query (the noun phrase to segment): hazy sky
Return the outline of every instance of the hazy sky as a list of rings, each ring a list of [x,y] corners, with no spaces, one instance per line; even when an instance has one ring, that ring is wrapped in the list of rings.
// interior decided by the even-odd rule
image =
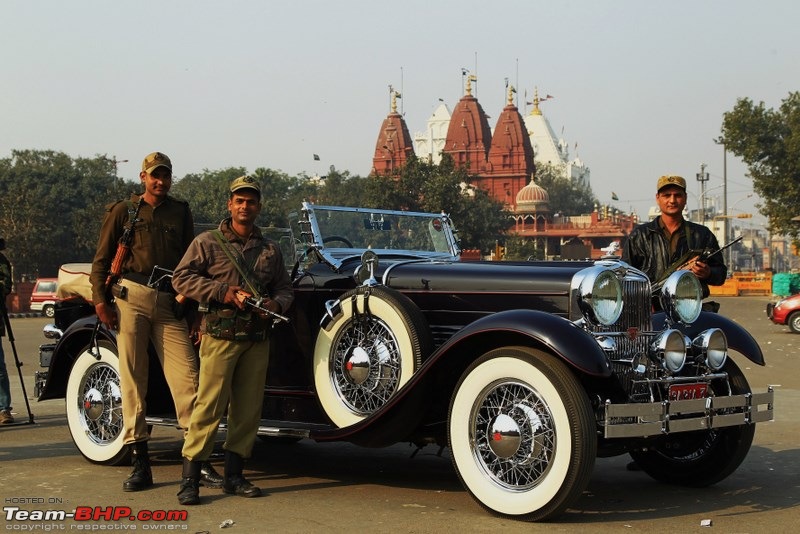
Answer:
[[[0,3],[0,157],[10,157],[12,149],[54,149],[75,157],[116,156],[121,177],[135,179],[144,155],[157,149],[171,156],[177,175],[235,166],[272,168],[291,174],[324,174],[330,166],[364,176],[369,172],[380,123],[390,111],[388,85],[402,91],[402,108],[411,134],[422,130],[441,97],[451,110],[462,95],[462,67],[478,73],[477,95],[493,127],[505,102],[505,77],[518,88],[521,112],[525,91],[555,96],[541,105],[553,128],[591,169],[591,187],[600,201],[609,202],[614,191],[620,208],[645,216],[653,198],[656,178],[665,173],[683,174],[689,183],[690,209],[697,204],[699,164],[708,164],[707,198],[722,194],[723,150],[711,140],[719,136],[722,117],[743,96],[776,109],[789,92],[800,90],[800,1],[676,0],[665,2],[638,0],[536,0],[260,1],[161,1],[5,0]],[[728,206],[737,211],[752,210],[752,185],[740,160],[728,155]]]

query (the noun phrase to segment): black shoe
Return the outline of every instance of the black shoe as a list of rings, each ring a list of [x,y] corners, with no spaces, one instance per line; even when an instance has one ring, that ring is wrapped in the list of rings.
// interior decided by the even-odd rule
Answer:
[[[179,504],[184,505],[195,505],[200,503],[199,490],[199,483],[197,479],[190,477],[182,478],[179,492],[177,494]]]
[[[190,460],[184,457],[183,459],[182,478],[179,491],[177,494],[178,502],[182,505],[195,505],[200,503],[199,490],[201,475],[201,462]]]
[[[153,486],[153,481],[149,458],[147,442],[137,442],[130,445],[133,456],[133,470],[129,476],[123,483],[123,490],[128,492],[133,491],[140,491]]]
[[[259,497],[262,493],[260,488],[254,486],[239,474],[238,476],[233,476],[225,479],[223,486],[223,490],[225,493],[232,494],[248,498]]]
[[[213,467],[210,462],[205,461],[201,463],[200,477],[200,485],[210,488],[221,488],[223,485],[223,478]]]

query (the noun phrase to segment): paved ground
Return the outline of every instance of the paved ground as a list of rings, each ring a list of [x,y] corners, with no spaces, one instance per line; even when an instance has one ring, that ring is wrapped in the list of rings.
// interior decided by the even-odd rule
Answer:
[[[248,476],[270,495],[250,500],[226,496],[218,490],[203,490],[205,504],[189,508],[189,521],[161,524],[154,522],[82,523],[40,520],[23,523],[33,531],[77,530],[76,526],[114,526],[116,531],[167,527],[186,532],[217,532],[226,519],[234,522],[225,532],[569,532],[740,532],[793,532],[800,498],[800,337],[768,322],[764,310],[769,298],[761,297],[719,298],[722,312],[747,327],[763,347],[768,363],[762,368],[737,357],[755,391],[765,390],[767,383],[776,385],[776,421],[759,425],[752,450],[738,472],[714,487],[698,490],[661,485],[640,472],[626,471],[627,457],[598,460],[589,488],[573,509],[552,524],[525,524],[492,516],[475,504],[463,489],[450,464],[448,453],[429,447],[414,456],[406,444],[372,451],[345,444],[317,444],[306,440],[288,447],[258,442],[255,454],[258,459],[248,465]],[[133,510],[186,510],[178,505],[175,496],[180,475],[178,432],[156,427],[154,438],[156,488],[140,493],[121,492],[121,483],[130,468],[95,466],[83,460],[72,443],[65,423],[63,401],[32,402],[35,423],[0,429],[0,495],[5,507],[19,505],[21,509],[70,510],[78,506],[129,507]],[[48,321],[42,318],[20,318],[11,320],[23,368],[28,395],[32,394],[42,326]],[[18,419],[28,421],[17,374],[12,375],[12,387]],[[20,524],[6,521],[5,514],[0,521],[5,531],[21,531]],[[7,362],[14,373],[13,358],[7,338],[3,340]],[[711,521],[710,528],[701,527],[702,521]]]

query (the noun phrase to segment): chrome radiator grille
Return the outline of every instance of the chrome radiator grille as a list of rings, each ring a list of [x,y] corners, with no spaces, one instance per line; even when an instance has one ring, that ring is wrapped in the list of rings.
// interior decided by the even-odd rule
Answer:
[[[646,352],[650,337],[641,334],[652,331],[652,306],[649,280],[639,274],[628,272],[622,280],[623,300],[623,313],[615,324],[609,326],[597,325],[589,328],[594,333],[613,333],[618,349],[617,353],[612,356],[612,360],[628,360],[637,354]]]

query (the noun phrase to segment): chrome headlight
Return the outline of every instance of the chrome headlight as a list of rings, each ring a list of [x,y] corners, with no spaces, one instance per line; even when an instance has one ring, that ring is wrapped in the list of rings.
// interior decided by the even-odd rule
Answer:
[[[697,355],[704,360],[707,366],[714,371],[721,369],[724,365],[727,359],[727,340],[723,331],[717,328],[711,328],[700,333],[692,342],[692,347]]]
[[[623,305],[622,296],[622,286],[615,273],[611,270],[601,266],[597,266],[588,269],[579,287],[578,294],[578,304],[585,318],[593,324],[612,325],[618,320],[621,314]]]
[[[660,362],[665,369],[673,373],[677,373],[683,368],[686,358],[686,341],[684,336],[680,331],[672,329],[662,332],[653,343],[652,348],[656,361]]]
[[[702,287],[696,276],[689,271],[681,270],[669,276],[663,285],[661,296],[662,307],[669,316],[672,321],[687,324],[693,323],[699,317],[702,307]]]

